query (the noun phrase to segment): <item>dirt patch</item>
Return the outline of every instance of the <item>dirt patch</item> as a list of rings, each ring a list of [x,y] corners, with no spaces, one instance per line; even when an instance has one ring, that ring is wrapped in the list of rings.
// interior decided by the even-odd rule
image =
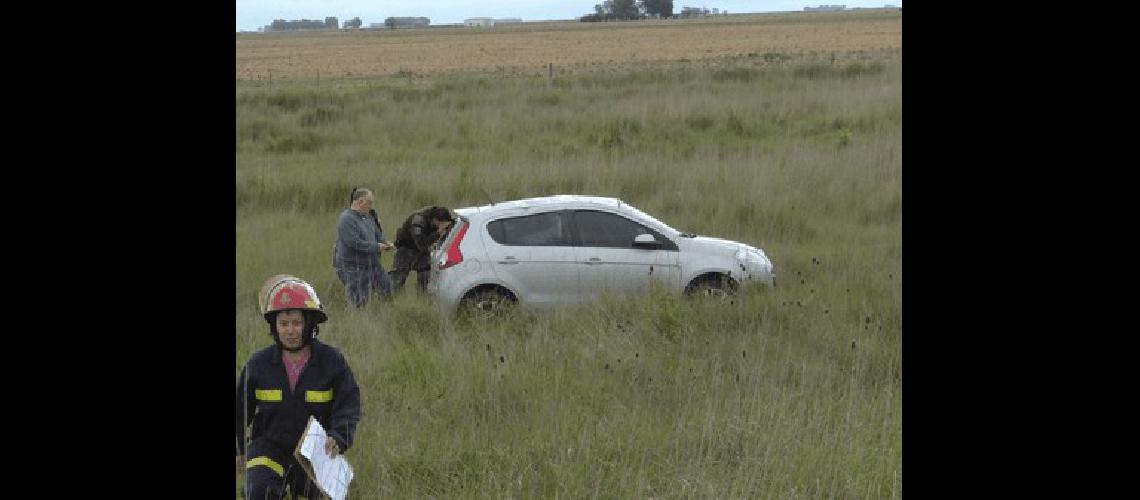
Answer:
[[[661,61],[697,60],[733,56],[760,56],[776,54],[898,52],[902,44],[902,13],[884,11],[871,14],[861,13],[823,15],[811,13],[725,16],[705,19],[603,23],[549,22],[485,29],[457,27],[404,30],[370,30],[323,32],[240,34],[236,40],[236,73],[238,79],[340,77],[403,74],[425,74],[460,71],[542,74],[551,63],[560,70],[608,65]]]

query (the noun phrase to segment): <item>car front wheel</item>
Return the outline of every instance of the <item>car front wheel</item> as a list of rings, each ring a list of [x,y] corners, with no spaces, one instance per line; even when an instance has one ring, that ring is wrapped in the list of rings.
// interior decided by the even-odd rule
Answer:
[[[724,298],[735,294],[737,287],[735,282],[729,277],[722,275],[707,275],[696,279],[686,287],[685,294],[694,297],[701,297]]]

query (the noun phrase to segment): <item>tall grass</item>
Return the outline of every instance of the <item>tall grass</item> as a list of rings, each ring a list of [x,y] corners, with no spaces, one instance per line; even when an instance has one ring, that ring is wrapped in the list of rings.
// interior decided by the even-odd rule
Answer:
[[[271,341],[256,311],[256,288],[270,275],[288,271],[312,281],[330,309],[323,338],[344,350],[363,389],[364,416],[348,458],[357,472],[352,497],[534,497],[897,498],[901,496],[901,65],[895,59],[833,64],[812,61],[762,66],[763,58],[744,57],[717,64],[614,68],[557,80],[466,75],[295,82],[237,85],[236,364]],[[641,298],[610,300],[549,312],[519,311],[502,321],[482,323],[440,314],[423,298],[408,293],[357,311],[348,307],[330,264],[335,222],[352,186],[370,186],[390,236],[410,210],[432,202],[457,207],[515,198],[568,193],[617,196],[681,230],[749,242],[763,247],[776,264],[778,288],[750,291],[725,304],[686,301],[653,289]]]

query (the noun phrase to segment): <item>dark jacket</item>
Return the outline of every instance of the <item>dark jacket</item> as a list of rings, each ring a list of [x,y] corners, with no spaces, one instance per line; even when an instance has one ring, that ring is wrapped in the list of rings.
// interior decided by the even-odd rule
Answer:
[[[253,354],[242,371],[237,387],[236,410],[238,453],[245,454],[243,417],[246,423],[254,422],[250,434],[254,446],[260,441],[269,441],[277,449],[292,450],[300,439],[310,416],[314,416],[339,445],[341,452],[347,451],[352,444],[356,426],[361,417],[360,392],[345,358],[336,348],[314,339],[310,358],[299,376],[295,390],[290,390],[286,370],[281,358],[281,348],[275,344]]]
[[[424,207],[411,214],[397,231],[394,246],[399,247],[410,248],[427,255],[431,246],[440,236],[435,226],[429,219],[430,211],[438,207]]]

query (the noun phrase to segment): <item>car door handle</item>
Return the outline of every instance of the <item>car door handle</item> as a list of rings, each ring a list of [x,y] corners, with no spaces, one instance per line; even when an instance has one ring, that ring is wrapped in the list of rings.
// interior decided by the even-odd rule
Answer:
[[[590,265],[595,265],[603,263],[601,262],[603,261],[599,258],[595,257],[594,258],[590,258],[589,260],[584,262],[585,264]]]
[[[498,262],[501,264],[516,264],[519,262],[518,261],[515,257],[511,256],[507,256],[503,258],[505,259]]]

